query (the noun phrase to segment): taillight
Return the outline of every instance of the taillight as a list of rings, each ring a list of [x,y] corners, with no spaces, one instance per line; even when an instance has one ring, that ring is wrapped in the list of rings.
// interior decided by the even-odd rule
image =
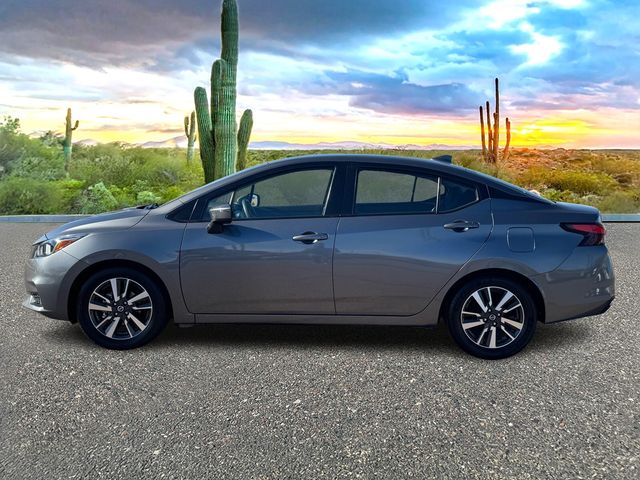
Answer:
[[[606,228],[600,223],[579,224],[569,223],[562,223],[561,226],[564,230],[574,233],[582,234],[584,238],[578,246],[589,246],[604,245],[604,240],[606,232]]]

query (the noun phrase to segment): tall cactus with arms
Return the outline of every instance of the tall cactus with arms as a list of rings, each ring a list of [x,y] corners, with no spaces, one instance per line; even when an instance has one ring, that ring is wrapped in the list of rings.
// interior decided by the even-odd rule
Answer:
[[[252,126],[252,113],[250,109],[243,113],[239,130],[236,125],[236,101],[237,89],[236,84],[238,57],[238,8],[235,0],[223,0],[222,5],[221,28],[222,45],[221,58],[213,62],[211,74],[211,99],[209,103],[206,90],[200,86],[195,89],[194,97],[197,119],[201,159],[206,183],[233,173],[239,168],[244,168],[248,144]],[[239,159],[238,151],[242,152]]]
[[[187,163],[190,164],[193,158],[195,139],[196,141],[196,132],[195,134],[196,125],[195,112],[192,112],[190,117],[185,115],[184,122],[184,126],[185,134],[187,138]]]
[[[479,108],[479,112],[481,131],[482,154],[485,161],[495,164],[501,159],[505,162],[508,158],[510,153],[509,149],[511,140],[511,123],[508,116],[505,121],[506,131],[506,141],[504,149],[501,155],[499,146],[500,138],[500,106],[499,79],[495,77],[495,112],[491,116],[490,109],[490,103],[486,100],[486,121],[487,133],[485,138],[485,127],[483,109],[482,105]]]
[[[75,124],[72,128],[72,113],[71,108],[68,108],[65,123],[65,136],[63,142],[63,151],[65,163],[65,168],[67,167],[72,155],[72,132],[76,130],[79,126],[79,121],[76,120]]]

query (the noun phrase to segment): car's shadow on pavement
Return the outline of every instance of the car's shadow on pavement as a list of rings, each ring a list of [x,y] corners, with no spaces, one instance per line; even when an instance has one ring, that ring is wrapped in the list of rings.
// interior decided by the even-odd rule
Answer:
[[[247,347],[258,347],[341,348],[376,348],[388,350],[427,350],[457,355],[465,355],[450,338],[445,324],[432,328],[381,326],[325,325],[235,324],[199,325],[188,328],[180,328],[171,323],[161,335],[144,348],[150,349],[178,346],[219,346],[240,348]],[[587,322],[570,322],[554,325],[538,324],[533,340],[526,350],[530,352],[545,351],[587,343],[592,335],[592,330]],[[48,341],[69,345],[91,344],[78,326],[64,323],[47,329],[42,333]]]
[[[446,328],[434,328],[338,325],[293,325],[240,324],[236,325],[203,325],[185,329],[171,325],[156,342],[160,344],[184,343],[195,344],[243,345],[276,347],[280,346],[285,347],[350,348],[367,347],[412,349],[429,347],[434,349],[455,350],[455,344],[448,336]]]

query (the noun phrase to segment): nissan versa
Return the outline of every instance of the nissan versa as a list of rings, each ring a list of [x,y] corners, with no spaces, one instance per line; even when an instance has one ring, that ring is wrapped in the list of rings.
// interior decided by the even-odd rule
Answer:
[[[537,322],[549,323],[606,312],[614,297],[614,278],[598,210],[587,206],[554,202],[497,179],[437,160],[361,155],[322,155],[286,159],[258,166],[213,182],[163,205],[139,207],[77,220],[51,231],[36,241],[26,267],[27,307],[49,317],[78,322],[87,336],[103,347],[123,350],[140,346],[155,338],[171,317],[177,324],[236,323],[366,324],[433,326],[443,320],[457,343],[472,355],[493,359],[507,357],[523,349],[533,336]]]

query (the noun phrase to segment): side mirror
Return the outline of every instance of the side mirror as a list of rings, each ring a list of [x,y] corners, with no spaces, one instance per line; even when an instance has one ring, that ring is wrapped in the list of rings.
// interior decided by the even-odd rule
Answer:
[[[223,204],[212,207],[209,211],[211,222],[207,226],[208,233],[221,233],[223,230],[223,226],[232,222],[232,210],[230,205],[226,204]]]

